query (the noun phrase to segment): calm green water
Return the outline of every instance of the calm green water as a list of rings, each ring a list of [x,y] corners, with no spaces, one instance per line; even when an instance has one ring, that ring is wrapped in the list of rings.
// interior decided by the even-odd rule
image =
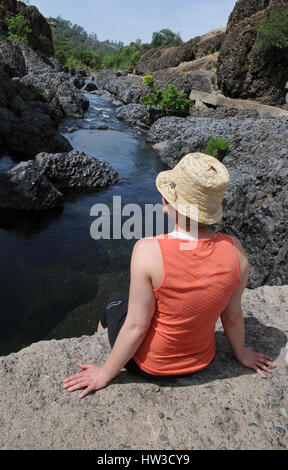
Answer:
[[[129,203],[138,203],[143,209],[145,204],[161,202],[161,198],[155,187],[155,179],[158,172],[166,169],[146,142],[144,133],[116,119],[114,106],[102,101],[97,97],[89,93],[90,107],[83,120],[67,119],[61,124],[61,131],[70,141],[74,149],[82,150],[95,157],[109,161],[120,175],[120,180],[118,184],[92,194],[79,194],[68,197],[63,212],[47,216],[0,216],[0,243],[1,249],[0,282],[1,289],[0,302],[1,327],[0,332],[0,355],[8,354],[41,339],[72,337],[95,332],[100,310],[104,307],[109,292],[129,290],[129,269],[131,252],[136,240],[93,240],[90,235],[90,225],[96,219],[90,216],[90,210],[93,205],[100,202],[112,206],[113,196],[122,196],[122,205]],[[0,159],[0,171],[16,163],[5,153]],[[88,127],[107,124],[108,130],[93,130]]]

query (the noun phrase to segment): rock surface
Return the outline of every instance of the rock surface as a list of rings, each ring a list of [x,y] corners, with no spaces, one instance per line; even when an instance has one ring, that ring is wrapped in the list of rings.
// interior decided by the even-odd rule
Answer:
[[[218,86],[225,95],[233,98],[258,99],[262,104],[277,105],[282,105],[285,103],[288,61],[288,48],[281,49],[273,47],[267,50],[256,50],[254,46],[257,36],[255,26],[275,8],[281,5],[287,5],[287,1],[272,0],[268,1],[264,0],[239,0],[230,16],[227,29],[227,33],[220,50],[217,71]]]
[[[149,127],[163,115],[160,109],[155,107],[150,106],[146,106],[139,104],[130,104],[128,105],[119,107],[116,114],[118,119],[130,122],[133,124],[138,125],[145,127]]]
[[[0,41],[0,135],[3,143],[12,151],[31,157],[42,151],[49,152],[64,152],[72,149],[70,142],[58,132],[59,121],[65,116],[82,117],[90,102],[76,87],[74,83],[77,79],[64,72],[62,67],[55,58],[40,57],[35,51],[21,43],[16,41]]]
[[[28,25],[33,32],[28,35],[29,47],[45,55],[53,55],[53,45],[51,28],[46,20],[36,7],[31,5],[26,5],[22,2],[14,0],[1,0],[0,23],[0,36],[7,36],[7,27],[5,19],[18,14],[22,15],[26,20]]]
[[[22,162],[15,166],[11,169],[4,173],[0,173],[0,209],[4,210],[29,211],[39,211],[55,209],[63,206],[64,202],[63,195],[50,183],[36,164],[32,161]]]
[[[287,213],[288,175],[288,135],[287,118],[272,118],[253,111],[240,111],[218,107],[217,111],[210,109],[202,113],[197,111],[189,118],[164,117],[153,124],[148,133],[148,140],[162,161],[172,168],[187,153],[199,151],[203,152],[211,136],[227,139],[231,144],[223,161],[231,176],[230,186],[224,198],[224,214],[220,229],[240,238],[249,258],[251,266],[248,287],[254,288],[264,284],[273,285],[285,284],[288,277]]]
[[[103,71],[98,73],[96,80],[96,84],[99,89],[105,90],[111,94],[119,100],[125,104],[136,103],[140,103],[141,97],[147,94],[149,90],[147,86],[143,85],[141,77],[133,76],[120,75],[120,72],[107,71]]]
[[[64,205],[64,197],[62,193],[74,191],[94,191],[118,182],[118,175],[108,162],[97,159],[79,151],[73,151],[65,153],[40,153],[34,159],[27,162],[22,162],[8,170],[0,173],[0,209],[4,210],[23,211],[42,211],[56,209]]]
[[[246,342],[258,351],[262,351],[271,356],[276,365],[273,373],[265,380],[249,369],[242,367],[235,359],[218,322],[216,331],[217,354],[209,368],[196,374],[181,378],[146,380],[131,375],[123,369],[108,387],[89,395],[82,400],[78,399],[79,391],[69,393],[62,388],[63,381],[67,376],[79,371],[79,363],[89,363],[103,365],[110,352],[106,331],[88,337],[40,342],[9,356],[0,358],[0,404],[1,408],[0,445],[1,450],[16,449],[38,449],[145,450],[236,449],[287,450],[287,410],[288,406],[287,395],[287,316],[288,286],[274,287],[265,286],[254,290],[245,289],[242,304],[246,322]]]
[[[62,191],[70,189],[77,190],[94,190],[100,187],[105,187],[118,182],[118,175],[108,162],[97,159],[86,154],[80,151],[72,151],[68,153],[59,153],[55,154],[41,153],[35,157],[35,162],[46,177],[56,188]]]
[[[170,67],[177,67],[181,63],[195,60],[208,55],[217,52],[220,48],[225,36],[225,31],[223,30],[216,30],[201,36],[196,37],[181,45],[176,47],[162,47],[148,50],[141,58],[135,69],[136,74],[143,75],[152,73],[160,70],[164,70]]]

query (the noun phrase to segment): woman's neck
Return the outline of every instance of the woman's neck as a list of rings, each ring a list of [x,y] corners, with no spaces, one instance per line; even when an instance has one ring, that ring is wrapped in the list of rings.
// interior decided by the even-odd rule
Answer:
[[[188,235],[192,236],[194,238],[203,238],[208,236],[212,236],[215,232],[202,224],[198,223],[190,223],[188,222],[185,227],[177,222],[176,222],[174,230],[175,232],[179,232]]]

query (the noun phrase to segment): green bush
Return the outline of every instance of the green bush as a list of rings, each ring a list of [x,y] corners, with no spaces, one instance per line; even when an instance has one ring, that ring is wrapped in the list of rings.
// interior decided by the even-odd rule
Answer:
[[[256,27],[256,31],[258,33],[256,41],[254,45],[254,50],[258,51],[262,51],[267,50],[273,47],[281,49],[284,48],[288,48],[288,7],[276,8],[269,17],[265,18],[258,23]]]
[[[142,97],[142,104],[146,106],[155,106],[163,110],[164,114],[182,117],[186,117],[189,113],[189,109],[192,101],[188,99],[185,94],[180,92],[176,89],[174,85],[169,85],[166,91],[156,88],[154,88],[154,78],[152,75],[144,77],[143,82],[149,86],[150,90],[147,95]]]
[[[176,89],[174,85],[168,85],[167,90],[163,93],[163,97],[161,102],[161,106],[165,113],[169,115],[179,116],[182,117],[186,117],[189,113],[189,109],[191,102],[186,96],[185,94],[180,92]]]
[[[153,87],[154,89],[155,79],[152,75],[151,75],[145,75],[143,78],[142,83],[152,89]]]
[[[216,158],[220,161],[222,161],[227,152],[228,149],[230,145],[230,142],[224,138],[216,138],[213,136],[211,136],[209,141],[204,151],[205,154],[210,155]]]
[[[19,41],[24,43],[28,46],[28,35],[33,31],[28,27],[26,19],[21,15],[19,14],[16,14],[18,15],[8,18],[5,19],[8,27],[8,37],[11,39]]]

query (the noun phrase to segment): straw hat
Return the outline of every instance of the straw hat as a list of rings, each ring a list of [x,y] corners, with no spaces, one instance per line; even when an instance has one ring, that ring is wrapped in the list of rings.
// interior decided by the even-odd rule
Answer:
[[[174,169],[159,173],[156,180],[156,187],[162,195],[179,213],[203,224],[209,225],[220,222],[222,218],[222,203],[224,195],[229,185],[229,174],[226,168],[220,161],[213,157],[202,153],[190,153],[184,156]]]

